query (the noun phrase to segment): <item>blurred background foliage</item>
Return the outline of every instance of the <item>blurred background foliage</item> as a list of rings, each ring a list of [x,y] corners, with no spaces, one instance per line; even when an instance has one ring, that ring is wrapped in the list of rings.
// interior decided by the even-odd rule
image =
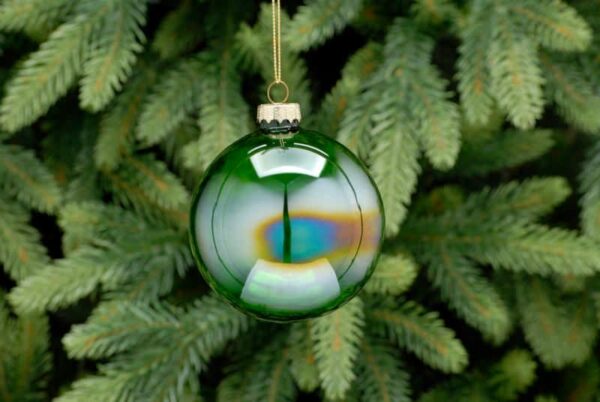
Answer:
[[[284,76],[305,116],[304,125],[339,139],[364,160],[381,190],[386,209],[387,238],[380,264],[361,296],[326,317],[284,326],[260,322],[236,312],[211,293],[194,267],[187,244],[189,195],[212,159],[231,142],[253,130],[254,106],[265,101],[265,84],[272,79],[270,3],[223,0],[1,0],[0,5],[0,78],[3,90],[0,108],[0,396],[1,402],[234,401],[419,401],[423,402],[472,401],[600,402],[600,136],[600,3],[596,0],[284,0]]]

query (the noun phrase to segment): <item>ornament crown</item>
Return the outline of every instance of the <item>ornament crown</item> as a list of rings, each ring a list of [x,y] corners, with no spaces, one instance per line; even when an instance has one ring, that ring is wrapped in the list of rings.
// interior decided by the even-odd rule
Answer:
[[[301,111],[299,103],[275,103],[271,104],[260,104],[257,111],[257,120],[262,130],[269,132],[284,133],[295,132],[298,130],[301,119]]]

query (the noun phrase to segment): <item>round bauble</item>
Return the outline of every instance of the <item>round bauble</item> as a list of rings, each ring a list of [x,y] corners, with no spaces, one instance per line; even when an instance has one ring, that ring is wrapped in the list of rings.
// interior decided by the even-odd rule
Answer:
[[[296,133],[270,134],[260,131],[247,135],[223,151],[207,170],[192,202],[190,235],[192,251],[204,278],[214,290],[239,309],[258,318],[274,321],[290,321],[319,316],[340,306],[356,295],[372,274],[382,243],[384,222],[381,198],[372,180],[359,160],[345,147],[327,136],[300,128]]]

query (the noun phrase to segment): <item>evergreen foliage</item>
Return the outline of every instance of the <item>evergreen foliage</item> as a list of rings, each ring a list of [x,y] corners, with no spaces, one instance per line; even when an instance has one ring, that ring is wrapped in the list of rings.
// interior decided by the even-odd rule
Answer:
[[[323,317],[284,325],[258,321],[235,310],[211,293],[196,271],[188,245],[189,205],[192,191],[210,162],[229,144],[254,129],[251,117],[272,77],[271,4],[230,0],[0,0],[0,79],[4,87],[0,107],[0,401],[113,402],[286,402],[312,400],[360,402],[599,401],[600,255],[600,13],[596,0],[529,0],[292,0],[283,2],[283,77],[291,89],[291,101],[302,103],[303,126],[334,136],[361,157],[380,189],[385,208],[386,238],[378,266],[364,290],[347,304]]]
[[[44,401],[48,374],[51,369],[51,357],[49,352],[48,321],[46,317],[40,315],[17,317],[11,317],[6,305],[2,294],[0,294],[0,328],[2,336],[2,342],[0,346],[0,395],[4,401]]]

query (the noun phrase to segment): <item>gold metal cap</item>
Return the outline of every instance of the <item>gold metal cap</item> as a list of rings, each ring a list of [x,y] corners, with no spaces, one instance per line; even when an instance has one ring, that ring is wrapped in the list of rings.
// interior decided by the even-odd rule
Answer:
[[[264,122],[269,123],[274,122],[281,123],[286,120],[291,123],[295,121],[300,124],[301,118],[301,111],[299,103],[275,103],[273,104],[262,104],[258,106],[257,115],[257,120],[259,124]]]

